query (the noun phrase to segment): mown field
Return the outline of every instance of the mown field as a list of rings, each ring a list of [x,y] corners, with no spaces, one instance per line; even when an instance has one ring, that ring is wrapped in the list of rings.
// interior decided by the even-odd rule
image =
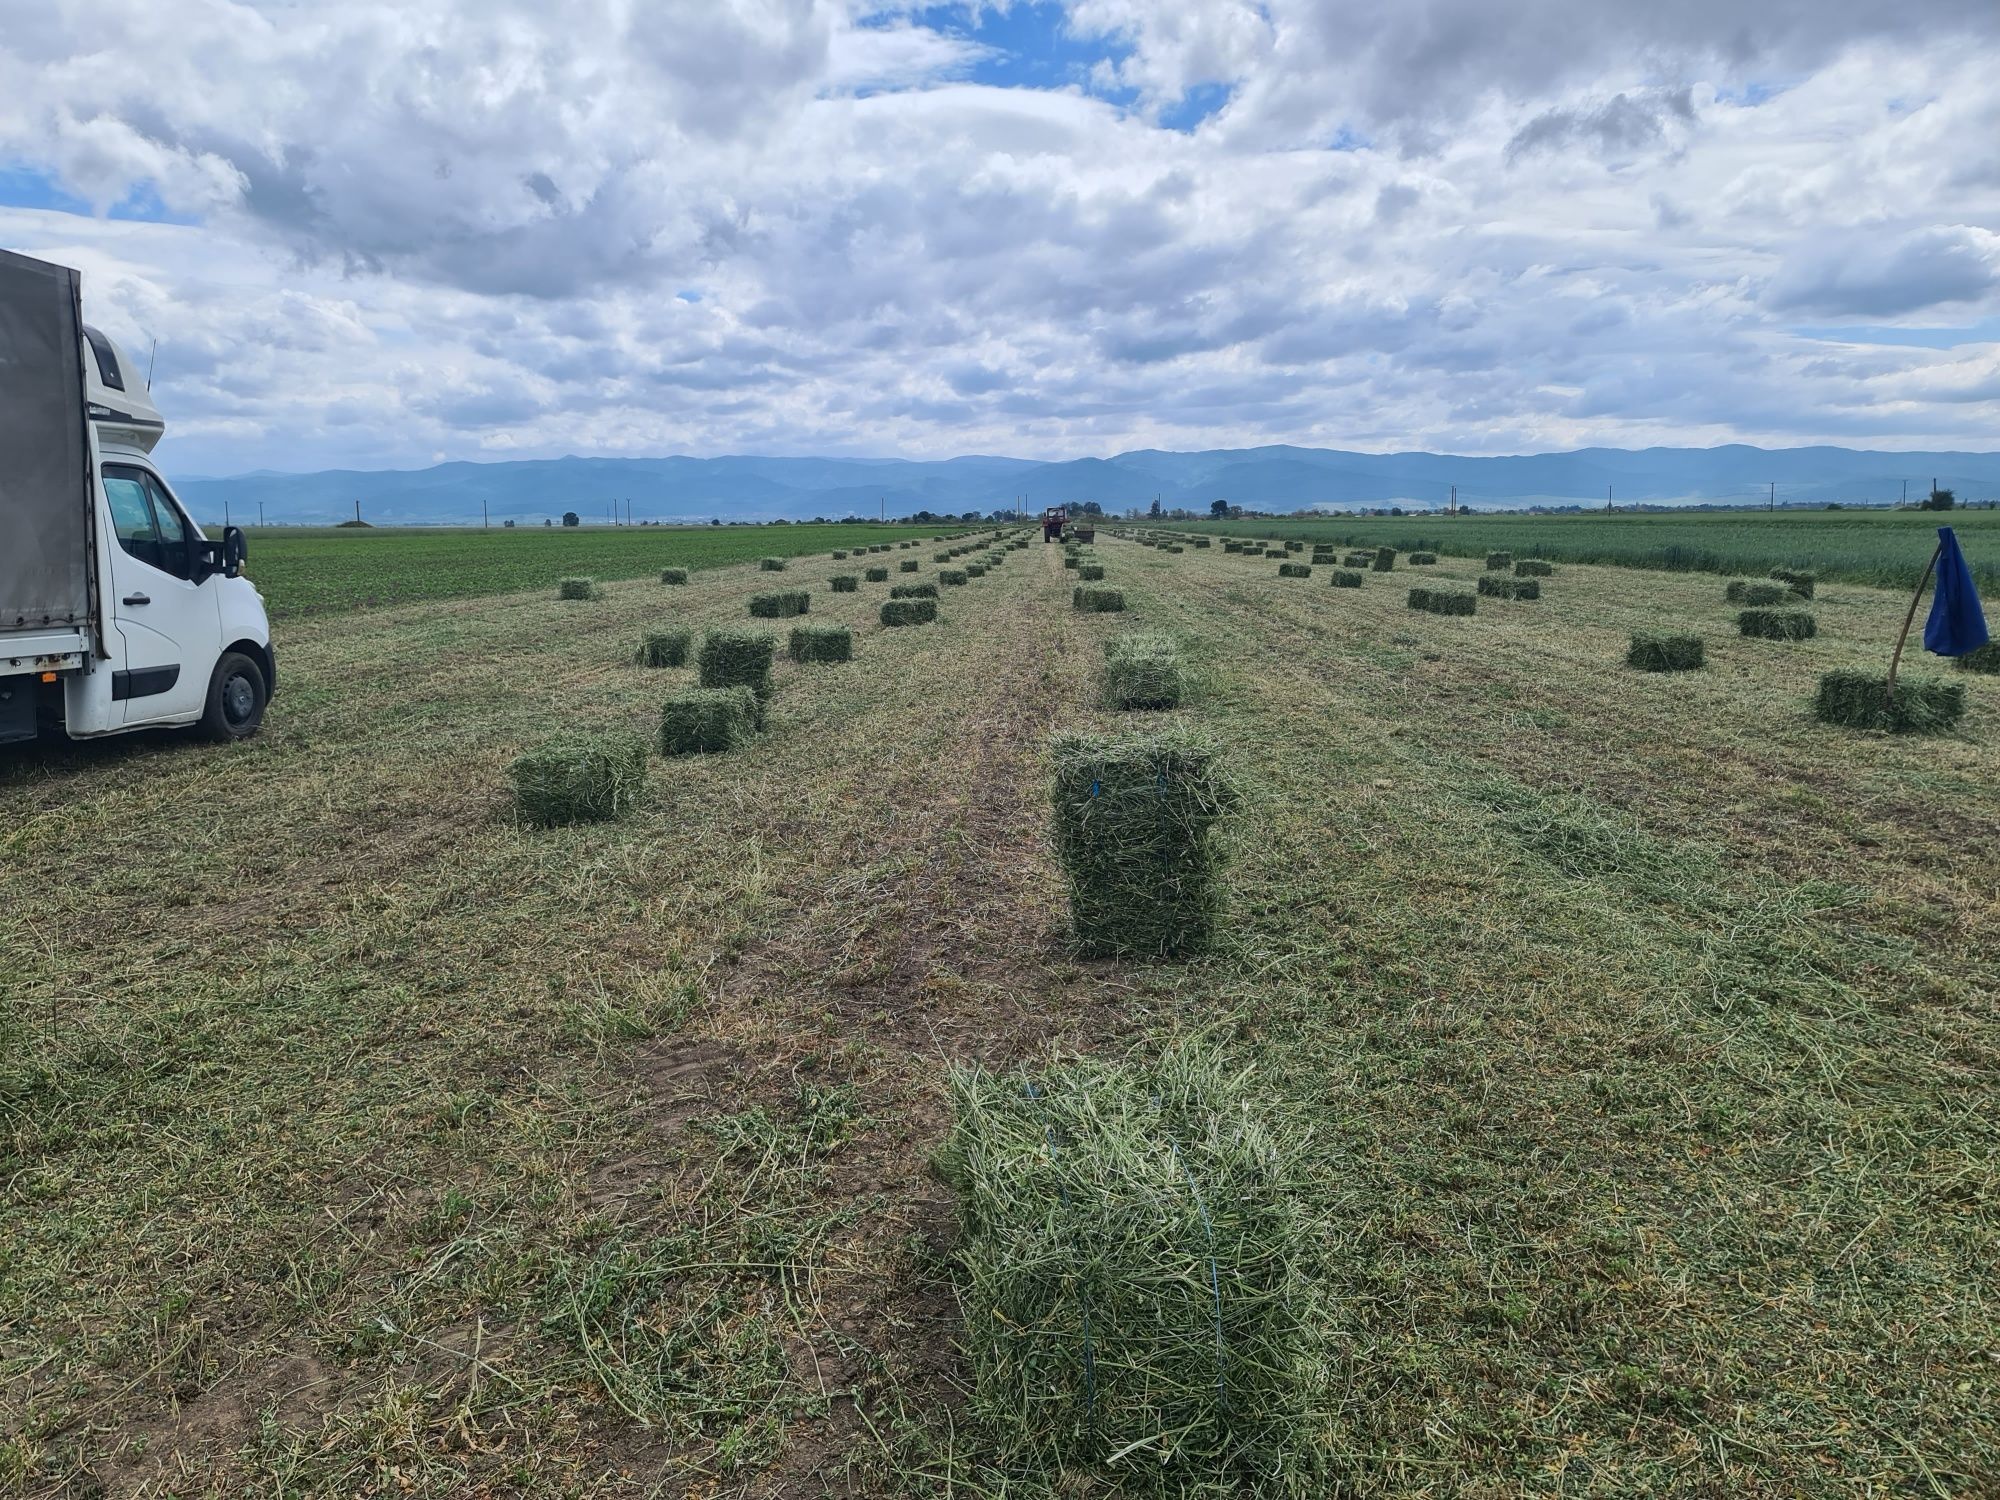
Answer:
[[[273,618],[282,619],[425,600],[472,597],[549,586],[564,576],[591,576],[607,580],[637,578],[670,566],[703,569],[740,563],[768,555],[791,557],[934,533],[934,527],[806,522],[798,525],[745,527],[415,528],[248,528],[248,573],[264,593]]]
[[[2000,510],[1982,509],[1941,513],[1844,510],[1834,511],[1586,513],[1556,516],[1462,514],[1457,516],[1342,518],[1191,523],[1188,529],[1235,535],[1314,540],[1478,557],[1498,549],[1557,561],[1759,577],[1778,567],[1815,572],[1824,578],[1912,590],[1935,546],[1938,525],[1953,526],[1987,596],[2000,598]]]
[[[1971,707],[1955,734],[1905,739],[1827,730],[1805,712],[1819,671],[1881,664],[1907,596],[1823,583],[1811,642],[1741,640],[1712,576],[1564,565],[1534,603],[1484,600],[1472,619],[1413,614],[1402,570],[1342,591],[1215,548],[1168,555],[1098,533],[1126,614],[1077,615],[1056,548],[1037,545],[944,599],[938,624],[886,632],[873,623],[883,585],[829,595],[830,563],[794,563],[783,582],[813,588],[812,618],[856,627],[853,663],[780,669],[767,732],[745,751],[661,763],[626,821],[534,831],[512,816],[506,764],[558,724],[649,731],[663,693],[689,676],[631,664],[646,626],[741,621],[753,567],[711,567],[677,590],[641,577],[568,604],[543,589],[301,620],[280,632],[286,685],[260,738],[225,750],[168,739],[0,752],[0,940],[12,956],[0,1019],[0,1480],[26,1495],[1075,1496],[1115,1493],[1097,1474],[1005,1472],[967,1400],[953,1198],[930,1164],[946,1129],[945,1068],[1209,1038],[1311,1136],[1300,1168],[1325,1387],[1310,1435],[1332,1496],[1970,1496],[2000,1493],[2000,748],[2000,679],[1966,675]],[[1192,665],[1185,721],[1220,741],[1243,798],[1226,823],[1229,904],[1217,951],[1173,966],[1075,959],[1047,825],[1051,732],[1158,721],[1101,706],[1102,644],[1138,626],[1173,633]],[[1673,625],[1707,638],[1704,672],[1653,678],[1622,666],[1628,634]],[[1468,584],[1480,565],[1451,559],[1423,574]]]

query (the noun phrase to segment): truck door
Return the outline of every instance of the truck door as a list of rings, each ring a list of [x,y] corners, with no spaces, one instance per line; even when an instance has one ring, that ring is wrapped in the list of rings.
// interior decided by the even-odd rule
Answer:
[[[113,697],[123,703],[125,725],[194,718],[202,712],[219,647],[219,608],[216,589],[192,581],[192,527],[158,479],[139,465],[109,462],[102,465],[102,483],[112,529],[110,610],[125,653],[122,665],[114,664]]]

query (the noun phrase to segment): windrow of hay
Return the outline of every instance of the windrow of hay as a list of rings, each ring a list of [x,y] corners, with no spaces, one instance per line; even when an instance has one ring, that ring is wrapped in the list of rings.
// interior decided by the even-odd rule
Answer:
[[[773,689],[771,672],[776,650],[776,637],[768,632],[725,627],[709,630],[696,657],[700,685],[707,688],[749,687],[757,699],[756,726],[761,729],[764,723],[764,709]]]
[[[1170,635],[1154,632],[1135,632],[1115,637],[1105,643],[1107,700],[1111,707],[1123,710],[1162,710],[1180,707],[1183,694],[1183,672],[1178,645]]]
[[[958,1198],[964,1325],[973,1368],[975,1410],[1002,1445],[1004,1467],[1054,1477],[1060,1493],[1165,1496],[1227,1495],[1274,1500],[1325,1494],[1309,1421],[1320,1405],[1326,1370],[1314,1330],[1321,1316],[1308,1272],[1315,1231],[1302,1210],[1304,1141],[1296,1123],[1270,1113],[1271,1090],[1228,1068],[1207,1043],[1182,1040],[1156,1059],[1072,1060],[1030,1075],[957,1068],[948,1080],[955,1121],[937,1165]]]
[[[1964,715],[1965,684],[1924,678],[1899,678],[1891,695],[1886,677],[1850,670],[1835,670],[1820,676],[1813,706],[1817,720],[1846,727],[1901,733],[1936,733],[1949,729]]]
[[[789,639],[789,655],[792,662],[803,663],[845,662],[852,659],[852,633],[848,627],[839,625],[810,625],[793,627]]]
[[[690,688],[663,701],[658,743],[662,756],[723,752],[752,741],[761,721],[761,705],[752,687],[738,686],[723,688]]]
[[[635,735],[614,732],[597,734],[571,733],[526,750],[511,763],[517,812],[523,821],[541,827],[617,819],[632,808],[643,793],[647,769],[645,745]]]
[[[663,585],[676,586],[686,586],[689,582],[689,569],[680,567],[669,567],[662,570],[660,574],[660,581]]]
[[[687,664],[692,642],[692,632],[684,628],[672,628],[645,633],[637,654],[638,663],[649,668],[683,667]]]
[[[1741,580],[1734,580],[1727,584],[1725,591],[1726,602],[1761,608],[1783,604],[1795,597],[1789,589],[1780,585]]]
[[[858,591],[860,581],[857,576],[844,574],[831,577],[828,581],[831,592],[838,593],[853,593]]]
[[[1215,743],[1181,729],[1161,733],[1118,736],[1066,732],[1053,740],[1053,806],[1057,851],[1070,896],[1072,936],[1083,954],[1160,957],[1203,950],[1211,944],[1222,904],[1215,827],[1235,798],[1221,772]]]
[[[1672,672],[1701,669],[1705,661],[1705,644],[1700,636],[1681,634],[1670,635],[1634,634],[1631,638],[1626,664],[1636,669],[1651,672]]]
[[[937,618],[938,604],[934,597],[891,599],[881,604],[879,614],[880,623],[887,628],[934,622]]]
[[[748,613],[755,618],[787,618],[809,612],[810,596],[806,590],[783,590],[752,596],[748,603]]]
[[[1470,616],[1476,614],[1477,598],[1475,594],[1446,589],[1412,588],[1407,597],[1408,607],[1414,610],[1449,616]]]
[[[1737,615],[1739,633],[1746,637],[1785,640],[1799,640],[1811,638],[1817,634],[1816,618],[1809,612],[1800,610],[1746,609]]]
[[[1089,613],[1122,612],[1126,606],[1122,591],[1109,588],[1095,588],[1079,586],[1073,590],[1072,603],[1076,610]]]
[[[586,577],[567,577],[559,580],[558,589],[558,598],[564,600],[590,600],[596,598],[598,592],[594,579]]]

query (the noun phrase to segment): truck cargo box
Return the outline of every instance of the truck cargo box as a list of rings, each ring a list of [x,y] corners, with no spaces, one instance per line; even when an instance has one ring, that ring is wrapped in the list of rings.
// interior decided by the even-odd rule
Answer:
[[[52,630],[85,628],[92,620],[89,448],[82,355],[80,277],[72,270],[0,250],[0,655],[11,635],[47,636]]]

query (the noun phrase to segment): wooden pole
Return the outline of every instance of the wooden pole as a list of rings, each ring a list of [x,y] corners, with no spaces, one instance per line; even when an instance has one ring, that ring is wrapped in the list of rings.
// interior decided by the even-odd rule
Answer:
[[[1893,696],[1900,659],[1920,601],[1926,588],[1929,584],[1942,549],[1941,541],[1936,548],[1924,571],[1910,605],[1893,653],[1886,681],[1886,699],[1893,703]]]

